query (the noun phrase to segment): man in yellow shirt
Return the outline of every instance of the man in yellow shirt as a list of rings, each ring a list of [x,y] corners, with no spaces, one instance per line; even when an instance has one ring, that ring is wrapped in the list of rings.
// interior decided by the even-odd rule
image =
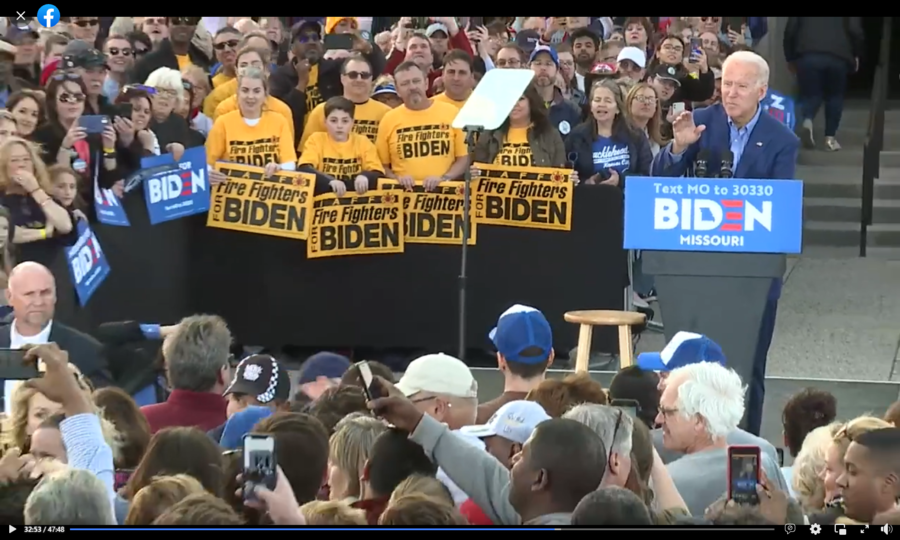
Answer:
[[[475,88],[476,83],[473,71],[474,66],[472,57],[466,51],[455,49],[448,52],[444,57],[442,74],[441,78],[444,86],[444,91],[433,98],[436,102],[442,102],[454,105],[457,109],[461,109]]]
[[[429,99],[427,95],[428,81],[426,73],[415,63],[406,60],[395,69],[394,74],[397,90],[404,104],[386,113],[382,119],[378,132],[376,147],[388,177],[398,180],[405,188],[421,182],[427,190],[434,189],[440,182],[462,178],[468,163],[467,147],[464,134],[450,126],[458,113],[457,107]]]
[[[343,97],[353,103],[355,110],[353,114],[353,132],[365,136],[372,142],[376,141],[379,123],[384,115],[391,109],[386,105],[370,98],[373,84],[373,71],[370,63],[364,56],[358,53],[354,53],[344,61],[341,70],[341,82],[343,89]],[[302,150],[310,135],[326,131],[326,123],[325,102],[316,106],[307,117],[307,121],[298,150]]]
[[[235,78],[236,74],[235,72],[236,52],[241,36],[237,30],[231,27],[225,27],[218,30],[214,38],[214,51],[216,58],[220,65],[218,72],[212,78],[212,86],[216,88],[225,83]]]
[[[220,103],[233,96],[236,95],[238,86],[235,78],[216,87],[205,99],[203,105],[203,113],[208,117],[214,119],[216,109]],[[260,32],[252,32],[243,36],[238,43],[237,47],[239,51],[249,47],[264,49],[270,52],[270,45],[267,36]]]

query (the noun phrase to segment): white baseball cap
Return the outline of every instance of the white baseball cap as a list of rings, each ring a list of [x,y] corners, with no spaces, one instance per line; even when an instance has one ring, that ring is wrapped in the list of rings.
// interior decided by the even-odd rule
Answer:
[[[408,397],[420,392],[427,392],[465,398],[477,397],[477,383],[467,365],[457,358],[441,353],[424,355],[411,362],[395,387]]]
[[[628,60],[634,62],[639,68],[644,69],[646,66],[646,53],[637,47],[629,46],[623,48],[620,52],[617,58],[617,62],[620,62],[624,60]]]
[[[538,424],[551,418],[539,404],[535,402],[522,400],[516,400],[505,404],[483,425],[465,426],[460,429],[462,434],[483,438],[491,436],[498,436],[516,443],[523,444],[527,441]]]

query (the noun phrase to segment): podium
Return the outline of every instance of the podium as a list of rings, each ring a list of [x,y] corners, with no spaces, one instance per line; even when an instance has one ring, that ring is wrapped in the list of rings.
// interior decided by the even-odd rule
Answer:
[[[643,271],[655,277],[658,302],[664,318],[664,330],[667,341],[680,330],[707,335],[721,346],[727,359],[727,366],[736,371],[746,386],[751,383],[758,339],[767,302],[778,290],[786,268],[786,254],[802,252],[803,185],[801,180],[628,177],[625,190],[625,223],[624,248],[643,251]]]

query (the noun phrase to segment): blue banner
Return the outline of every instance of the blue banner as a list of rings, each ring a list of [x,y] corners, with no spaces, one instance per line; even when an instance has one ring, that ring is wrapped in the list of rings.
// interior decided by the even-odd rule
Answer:
[[[210,205],[210,198],[205,148],[201,146],[185,150],[175,170],[157,173],[143,180],[145,199],[151,224],[156,224],[188,216],[208,212]],[[175,163],[172,154],[165,155],[143,158],[140,165],[145,169]]]
[[[94,204],[97,220],[104,225],[119,226],[130,226],[129,220],[120,200],[111,189],[105,188],[100,188],[95,178],[94,185]]]
[[[736,252],[763,253],[801,253],[802,246],[803,181],[795,180],[719,179],[652,177],[640,177],[628,176],[625,188],[625,225],[624,248],[638,250]]]
[[[66,248],[67,260],[71,278],[76,290],[79,301],[82,306],[86,305],[90,298],[108,276],[110,268],[96,237],[85,220],[77,220],[76,225],[78,233],[78,239],[73,246]]]
[[[795,101],[791,98],[769,89],[764,99],[761,104],[765,112],[785,125],[793,131],[796,123],[795,108]]]

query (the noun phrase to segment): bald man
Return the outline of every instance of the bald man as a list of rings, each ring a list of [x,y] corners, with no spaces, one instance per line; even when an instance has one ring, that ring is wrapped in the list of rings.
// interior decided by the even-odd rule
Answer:
[[[13,311],[14,318],[11,324],[0,326],[0,348],[19,349],[26,345],[54,342],[69,353],[69,361],[80,369],[92,382],[95,388],[110,385],[111,381],[102,345],[92,337],[53,320],[56,301],[56,285],[52,273],[43,265],[33,262],[22,262],[11,270],[9,277],[6,298]]]

